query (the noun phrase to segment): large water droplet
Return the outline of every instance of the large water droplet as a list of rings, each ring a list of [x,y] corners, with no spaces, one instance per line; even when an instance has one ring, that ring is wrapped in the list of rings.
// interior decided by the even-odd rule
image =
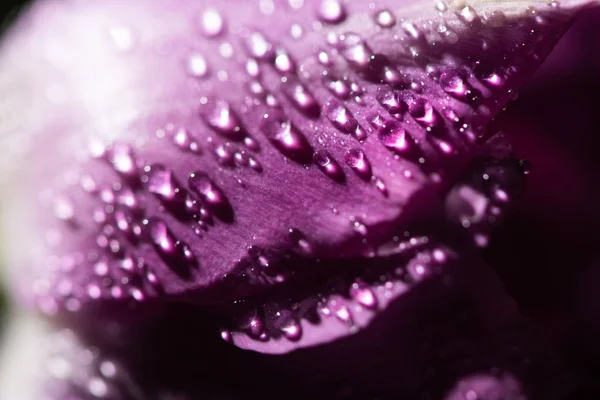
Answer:
[[[334,24],[343,21],[346,17],[346,13],[343,5],[341,0],[320,0],[318,8],[318,14],[319,18],[325,22]]]
[[[323,150],[319,150],[314,153],[313,157],[313,161],[325,175],[338,182],[345,182],[345,176],[340,166],[327,151]]]
[[[260,124],[261,130],[273,145],[286,156],[295,161],[305,164],[309,164],[312,159],[312,148],[302,133],[298,131],[294,125],[280,111],[274,110],[264,115]]]
[[[214,101],[209,101],[201,106],[200,113],[206,123],[218,133],[229,139],[236,140],[242,140],[245,135],[240,119],[235,112],[231,109],[231,105],[227,102],[222,100],[218,100]]]
[[[362,150],[354,148],[347,151],[344,160],[347,165],[362,179],[366,181],[371,179],[372,172],[371,166],[365,154]]]

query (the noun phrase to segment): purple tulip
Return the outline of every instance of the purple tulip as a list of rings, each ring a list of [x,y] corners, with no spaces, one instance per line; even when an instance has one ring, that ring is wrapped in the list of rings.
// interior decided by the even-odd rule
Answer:
[[[505,134],[493,134],[488,126],[548,54],[586,1],[552,2],[533,10],[531,2],[428,3],[403,1],[177,1],[88,2],[71,0],[39,2],[18,21],[3,43],[0,70],[12,103],[7,130],[16,130],[5,163],[16,178],[5,198],[4,226],[12,292],[20,305],[50,315],[61,327],[56,348],[73,372],[42,387],[53,398],[171,399],[269,397],[288,389],[284,397],[360,398],[529,399],[562,398],[573,385],[547,344],[519,313],[492,270],[480,258],[480,249],[487,247],[492,232],[522,194],[530,163],[516,158]],[[77,355],[90,346],[98,350],[84,363]],[[291,389],[300,382],[312,382],[315,387]],[[268,374],[270,387],[254,385]]]

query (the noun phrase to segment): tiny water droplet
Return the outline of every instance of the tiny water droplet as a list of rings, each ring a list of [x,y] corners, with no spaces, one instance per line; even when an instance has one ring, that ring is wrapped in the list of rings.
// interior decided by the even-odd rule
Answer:
[[[325,175],[336,181],[341,182],[345,181],[345,177],[341,167],[326,150],[317,150],[313,155],[313,161]]]
[[[387,187],[385,183],[381,178],[377,177],[373,177],[373,181],[377,190],[383,194],[385,196],[389,195],[388,194],[388,192]]]

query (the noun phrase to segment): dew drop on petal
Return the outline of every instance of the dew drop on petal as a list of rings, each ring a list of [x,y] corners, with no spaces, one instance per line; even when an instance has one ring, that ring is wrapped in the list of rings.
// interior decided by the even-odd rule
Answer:
[[[202,19],[201,23],[204,34],[209,37],[213,37],[218,35],[223,32],[224,26],[224,21],[222,15],[217,10],[213,9],[206,9],[202,15]]]
[[[344,6],[340,0],[320,0],[318,7],[318,16],[322,21],[333,24],[341,22],[346,18],[346,14]]]

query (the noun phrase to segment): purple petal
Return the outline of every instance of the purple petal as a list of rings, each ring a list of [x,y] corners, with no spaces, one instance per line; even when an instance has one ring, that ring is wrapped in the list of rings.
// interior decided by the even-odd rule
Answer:
[[[311,264],[303,259],[366,256],[410,222],[428,219],[438,209],[438,199],[480,149],[484,126],[549,50],[573,13],[566,6],[525,13],[524,5],[492,12],[490,6],[440,11],[431,6],[413,10],[404,4],[379,10],[396,14],[406,6],[405,20],[395,24],[360,1],[344,3],[338,11],[335,0],[320,8],[308,3],[296,10],[292,3],[265,10],[253,3],[239,2],[234,13],[206,3],[153,2],[151,6],[116,1],[103,3],[49,2],[35,6],[20,22],[4,44],[4,70],[13,78],[26,113],[19,130],[31,145],[26,162],[19,164],[19,185],[13,192],[18,224],[9,223],[12,238],[27,241],[37,254],[14,252],[10,264],[28,277],[36,275],[35,292],[42,308],[50,312],[57,308],[77,309],[89,300],[130,298],[141,300],[162,295],[187,294],[204,303],[235,299],[304,274]],[[348,157],[359,149],[368,162],[370,178]]]

